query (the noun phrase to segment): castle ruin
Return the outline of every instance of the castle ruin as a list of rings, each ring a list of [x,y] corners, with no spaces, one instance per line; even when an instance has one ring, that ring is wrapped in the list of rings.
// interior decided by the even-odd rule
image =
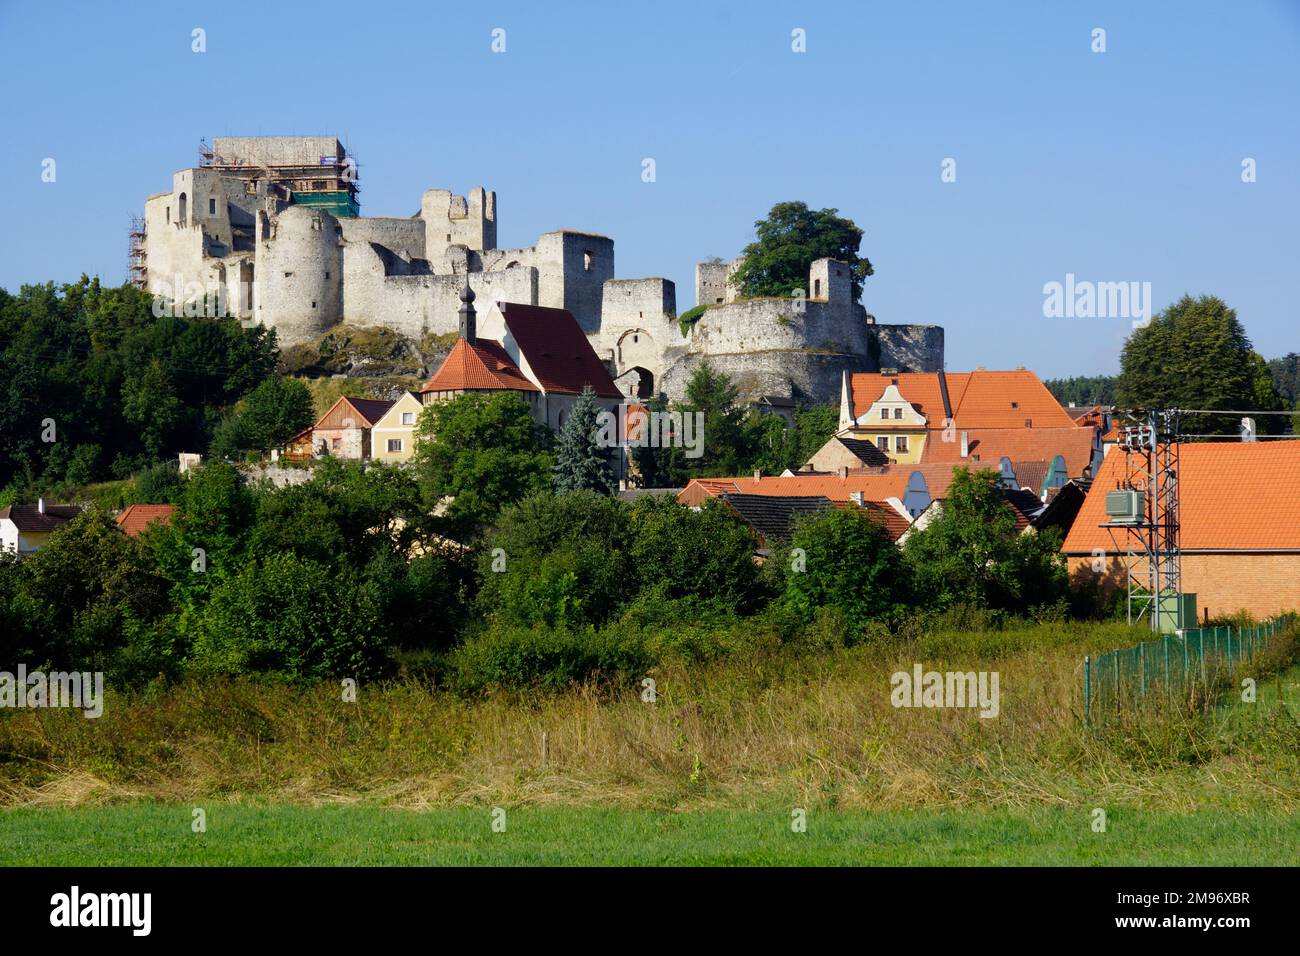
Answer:
[[[748,395],[780,395],[805,403],[835,402],[843,371],[938,371],[943,365],[943,329],[936,326],[878,325],[853,298],[846,264],[827,259],[811,263],[807,299],[738,299],[728,278],[739,263],[700,262],[696,270],[696,302],[709,306],[684,334],[679,324],[674,283],[664,278],[615,279],[613,240],[599,234],[566,230],[544,233],[530,248],[498,249],[496,194],[478,186],[462,197],[442,188],[424,191],[418,212],[409,217],[361,217],[356,162],[334,137],[220,137],[200,153],[200,165],[174,173],[171,191],[149,196],[133,257],[133,277],[138,284],[180,308],[197,302],[275,329],[282,348],[313,341],[338,324],[387,327],[409,337],[455,332],[465,277],[478,300],[564,308],[572,314],[622,389],[629,395],[680,398],[691,370],[703,359],[731,375]]]

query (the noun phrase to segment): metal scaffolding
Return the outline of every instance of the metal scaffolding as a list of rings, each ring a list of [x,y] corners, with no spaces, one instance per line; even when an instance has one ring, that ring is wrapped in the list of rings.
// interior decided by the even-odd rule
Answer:
[[[1127,615],[1130,624],[1146,619],[1152,632],[1179,630],[1195,625],[1195,620],[1183,620],[1187,613],[1182,593],[1178,498],[1179,450],[1179,410],[1150,411],[1146,423],[1124,426],[1116,452],[1124,455],[1124,472],[1118,490],[1136,492],[1141,496],[1141,507],[1126,520],[1112,520],[1104,524],[1124,562],[1127,588]]]
[[[147,273],[147,257],[145,241],[146,233],[145,222],[143,218],[138,216],[130,216],[128,266],[128,282],[140,289],[146,289]]]

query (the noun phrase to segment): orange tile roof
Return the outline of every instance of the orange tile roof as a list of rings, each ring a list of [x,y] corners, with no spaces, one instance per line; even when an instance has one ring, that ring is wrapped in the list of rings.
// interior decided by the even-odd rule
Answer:
[[[1025,370],[1001,371],[976,370],[972,372],[945,374],[954,427],[959,428],[1025,428],[1025,420],[1031,420],[1034,428],[1077,427],[1076,423],[1033,372]],[[858,373],[851,377],[850,387],[854,419],[866,412],[882,395],[889,384],[896,381],[901,395],[927,418],[930,427],[941,427],[945,416],[939,373],[904,373],[889,375],[878,373]]]
[[[153,523],[169,524],[176,507],[170,504],[135,504],[127,507],[116,516],[115,521],[125,534],[133,537],[137,536]]]
[[[1277,551],[1300,550],[1300,439],[1257,442],[1184,443],[1179,450],[1179,487],[1180,543],[1183,550]],[[1109,552],[1126,546],[1127,535],[1121,529],[1113,534],[1099,525],[1106,522],[1105,493],[1116,489],[1124,473],[1125,453],[1117,449],[1108,454],[1061,549],[1072,554],[1091,554],[1096,548]]]
[[[1002,457],[1009,457],[1012,461],[1051,460],[1058,455],[1063,456],[1070,477],[1082,477],[1092,460],[1096,428],[1071,425],[1067,427],[1039,428],[1012,427],[979,429],[975,428],[948,431],[946,441],[944,431],[930,431],[922,452],[922,463],[942,462],[961,463],[961,431],[967,432],[968,458],[978,468],[989,467],[997,470]]]
[[[533,392],[540,391],[516,366],[499,342],[479,338],[472,346],[463,338],[458,340],[442,364],[422,387],[421,392],[469,390],[507,390]]]

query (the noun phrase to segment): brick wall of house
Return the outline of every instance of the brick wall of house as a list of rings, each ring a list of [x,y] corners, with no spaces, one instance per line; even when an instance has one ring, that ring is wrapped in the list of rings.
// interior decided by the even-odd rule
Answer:
[[[1300,610],[1300,554],[1273,553],[1255,554],[1228,553],[1224,554],[1184,554],[1182,561],[1183,591],[1197,594],[1198,615],[1204,616],[1206,609],[1212,618],[1244,611],[1262,619],[1290,610]],[[1111,557],[1105,565],[1103,588],[1108,592],[1124,584],[1123,565],[1119,557]],[[1094,576],[1092,557],[1070,556],[1068,562],[1072,581]]]

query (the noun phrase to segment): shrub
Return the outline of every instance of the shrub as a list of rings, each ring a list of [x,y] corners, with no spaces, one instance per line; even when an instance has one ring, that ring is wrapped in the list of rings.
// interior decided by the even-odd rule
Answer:
[[[697,510],[683,507],[671,498],[658,499],[642,498],[632,510],[632,534],[631,558],[643,588],[660,587],[665,598],[693,596],[718,599],[740,611],[748,610],[757,596],[758,569],[753,560],[755,542],[749,528],[714,500]]]
[[[652,662],[644,647],[636,638],[621,637],[612,632],[598,633],[592,628],[575,629],[497,625],[466,642],[450,654],[451,682],[461,692],[476,692],[495,687],[539,687],[549,690],[560,690],[572,682],[629,680],[645,671]]]
[[[484,613],[501,615],[506,622],[518,624],[541,623],[553,626],[598,624],[608,619],[636,588],[629,583],[628,562],[629,527],[627,509],[621,502],[587,490],[563,494],[543,492],[505,509],[479,556],[480,589],[479,604]]]
[[[214,588],[209,601],[197,618],[197,633],[192,654],[195,670],[232,675],[265,673],[293,680],[320,679],[343,676],[374,677],[385,669],[382,626],[375,608],[352,574],[334,572],[319,564],[286,552],[242,567],[237,573],[223,578]]]
[[[802,570],[786,574],[784,600],[811,622],[818,607],[837,607],[851,631],[859,636],[868,622],[888,614],[906,596],[905,569],[900,553],[882,524],[864,509],[834,509],[806,518],[799,523],[792,538],[792,547],[802,550]]]

